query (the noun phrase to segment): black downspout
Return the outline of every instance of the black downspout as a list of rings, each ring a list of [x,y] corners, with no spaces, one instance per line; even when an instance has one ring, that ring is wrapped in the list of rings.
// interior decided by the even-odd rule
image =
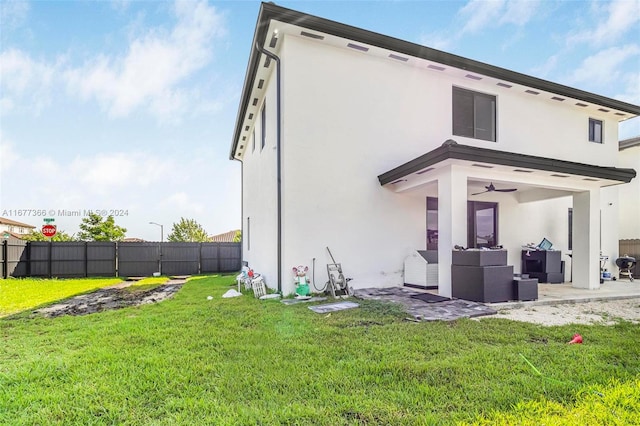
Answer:
[[[278,293],[282,294],[282,288],[281,284],[282,278],[282,223],[281,188],[281,107],[281,79],[280,58],[276,55],[268,51],[261,47],[256,43],[255,47],[259,52],[276,61],[276,110],[277,128],[276,132],[277,136],[276,140],[277,174],[277,243]]]

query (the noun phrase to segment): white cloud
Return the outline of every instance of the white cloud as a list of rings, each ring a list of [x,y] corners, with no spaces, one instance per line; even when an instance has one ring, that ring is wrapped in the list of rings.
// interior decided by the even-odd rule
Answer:
[[[20,156],[14,147],[13,143],[5,139],[0,130],[0,172],[4,171],[5,172],[9,170],[20,158]]]
[[[101,153],[91,157],[78,157],[72,161],[68,171],[76,182],[85,185],[87,189],[93,192],[106,192],[125,187],[129,190],[144,188],[162,179],[163,175],[170,171],[171,165],[169,161],[151,155],[140,153],[128,153],[117,152],[113,153]]]
[[[519,26],[524,26],[535,16],[541,4],[540,1],[534,0],[528,1],[506,0],[471,0],[457,13],[465,22],[462,28],[462,33],[473,33],[478,32],[487,28],[494,28],[501,25],[508,24]]]
[[[28,2],[24,0],[4,0],[0,2],[0,22],[2,22],[3,30],[8,31],[13,30],[24,23],[30,11],[30,6]]]
[[[212,59],[212,40],[226,34],[222,16],[205,2],[180,1],[175,2],[176,24],[172,30],[153,29],[130,42],[127,52],[122,55],[109,57],[102,55],[94,58],[81,67],[67,71],[66,76],[70,91],[77,92],[85,99],[95,98],[111,116],[125,116],[138,108],[148,108],[157,115],[164,118],[183,111],[188,102],[188,92],[181,85],[192,75],[203,68]]]
[[[196,215],[200,215],[205,213],[205,209],[203,205],[199,202],[192,199],[187,193],[183,192],[178,192],[170,195],[162,202],[163,205],[168,207],[173,206],[180,206],[182,211],[191,214]]]
[[[580,83],[598,86],[605,86],[624,77],[622,65],[630,59],[636,57],[640,56],[640,46],[633,44],[617,47],[613,47],[599,51],[583,60],[582,64],[570,75],[569,79],[570,83],[575,84]]]
[[[22,51],[15,49],[11,49],[0,53],[0,92],[2,92],[0,113],[6,113],[14,109],[15,105],[19,104],[18,100],[23,100],[22,104],[28,104],[31,112],[37,113],[50,102],[50,89],[56,70],[56,66],[41,62],[35,61]]]
[[[542,78],[544,78],[551,74],[557,66],[560,55],[556,53],[555,55],[549,56],[545,62],[541,65],[535,68],[531,71],[532,75]]]
[[[494,25],[500,18],[505,2],[504,0],[495,0],[491,1],[477,0],[471,0],[459,11],[459,15],[464,18],[466,22],[462,30],[463,33],[471,33],[479,31],[490,25]]]
[[[524,1],[514,0],[471,0],[457,12],[455,28],[446,34],[442,33],[423,35],[420,42],[425,45],[442,50],[448,50],[465,35],[479,33],[487,29],[493,29],[506,25],[514,25],[521,28],[525,26],[536,17],[542,6],[541,1],[537,0]],[[515,42],[514,36],[503,44],[503,48]]]
[[[500,19],[500,23],[509,24],[513,24],[519,26],[525,26],[536,14],[540,5],[540,1],[529,0],[527,1],[508,1],[506,4],[506,9]]]
[[[593,15],[592,20],[596,22],[595,29],[587,23],[588,28],[580,30],[574,34],[568,36],[568,40],[569,44],[578,43],[593,43],[597,45],[609,44],[615,42],[622,36],[636,26],[635,31],[635,37],[638,38],[638,30],[637,26],[640,21],[640,1],[636,0],[618,0],[607,3],[597,2],[592,3],[593,9]]]

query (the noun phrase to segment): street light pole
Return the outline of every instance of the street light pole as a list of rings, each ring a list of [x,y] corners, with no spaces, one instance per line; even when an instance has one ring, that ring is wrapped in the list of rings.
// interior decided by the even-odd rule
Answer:
[[[151,224],[156,225],[160,227],[161,234],[161,238],[159,246],[159,266],[158,271],[161,275],[162,273],[162,253],[163,233],[163,225],[155,222],[149,222],[149,224]]]
[[[161,241],[159,242],[163,242],[163,225],[155,222],[149,222],[149,224],[151,224],[159,226],[161,231]]]

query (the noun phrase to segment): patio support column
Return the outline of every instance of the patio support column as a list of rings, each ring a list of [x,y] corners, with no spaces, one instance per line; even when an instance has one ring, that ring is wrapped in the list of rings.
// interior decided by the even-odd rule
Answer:
[[[577,288],[596,289],[600,288],[600,188],[573,194],[573,248],[572,252],[573,272],[572,286]]]
[[[447,297],[452,297],[451,274],[452,252],[454,245],[467,245],[467,174],[452,164],[438,179],[438,294]]]

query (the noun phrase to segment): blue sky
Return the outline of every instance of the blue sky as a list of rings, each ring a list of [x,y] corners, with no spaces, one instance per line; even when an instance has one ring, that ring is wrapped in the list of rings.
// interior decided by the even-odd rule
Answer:
[[[149,221],[163,224],[165,237],[181,217],[195,219],[212,235],[240,227],[240,164],[228,160],[234,124],[260,3],[255,1],[0,1],[0,215],[40,227],[43,218],[25,210],[44,210],[63,231],[76,234],[81,218],[63,215],[61,211],[113,211],[120,214],[115,223],[128,228],[128,236],[158,241],[160,230]],[[640,105],[640,0],[604,1],[393,1],[282,1],[280,5],[624,101]],[[621,139],[640,135],[640,120],[634,119],[620,125]]]

